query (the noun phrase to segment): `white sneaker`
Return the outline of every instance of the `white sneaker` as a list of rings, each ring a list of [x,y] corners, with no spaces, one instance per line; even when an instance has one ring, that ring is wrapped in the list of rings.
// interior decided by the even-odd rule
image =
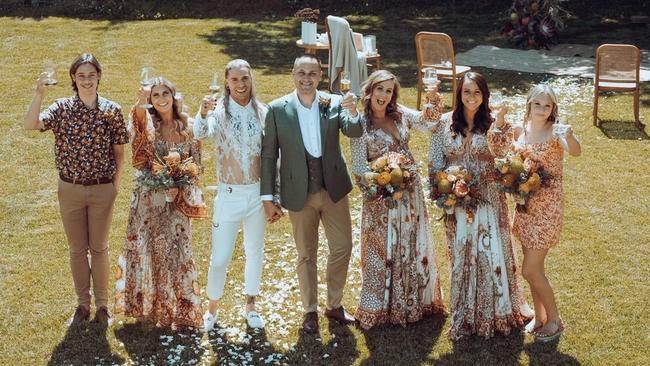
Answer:
[[[213,315],[208,311],[207,310],[203,316],[203,331],[207,333],[211,331],[214,327],[214,326],[218,319],[218,315]]]
[[[247,323],[250,328],[263,328],[264,326],[264,322],[260,316],[256,311],[250,311],[246,313],[246,317]]]

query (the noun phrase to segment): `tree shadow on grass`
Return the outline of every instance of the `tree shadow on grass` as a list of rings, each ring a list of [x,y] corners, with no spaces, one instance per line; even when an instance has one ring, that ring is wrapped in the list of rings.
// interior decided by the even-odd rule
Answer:
[[[529,355],[529,366],[556,365],[575,366],[579,366],[580,362],[572,356],[562,353],[557,350],[558,345],[561,338],[555,341],[547,343],[542,343],[534,342],[529,344],[524,347],[524,351]]]
[[[393,9],[373,16],[351,16],[347,18],[354,31],[376,35],[378,51],[382,56],[382,68],[386,68],[399,77],[402,86],[411,87],[415,85],[417,66],[414,37],[418,31],[444,29],[454,38],[457,52],[463,51],[485,42],[485,33],[477,25],[488,25],[490,21],[481,16],[447,17],[435,15],[444,11],[439,9],[435,10],[419,11],[414,15],[412,9]],[[282,20],[258,20],[254,23],[241,21],[234,25],[218,28],[209,33],[199,35],[211,43],[225,47],[223,52],[233,58],[242,58],[247,60],[256,68],[264,68],[266,74],[286,73],[291,69],[294,58],[304,53],[304,49],[297,47],[295,43],[300,37],[300,25],[297,19]],[[330,14],[324,14],[318,25],[318,32],[325,33],[325,16]],[[317,52],[322,61],[327,62],[327,52]],[[342,17],[346,14],[331,13]]]
[[[472,365],[478,364],[485,365],[496,365],[511,366],[520,365],[519,355],[523,348],[524,335],[518,329],[514,329],[510,335],[506,336],[499,335],[487,340],[477,336],[463,338],[453,343],[453,351],[434,361],[434,365],[461,365],[459,364]]]
[[[440,337],[445,320],[445,317],[440,315],[425,317],[425,318],[417,323],[409,324],[405,327],[398,325],[388,325],[375,327],[363,332],[368,350],[370,354],[368,358],[360,364],[364,366],[385,365],[418,365],[430,361],[429,355],[434,345]]]
[[[256,23],[240,23],[234,26],[226,26],[215,30],[211,33],[198,35],[211,43],[224,46],[223,52],[233,59],[240,58],[248,61],[257,69],[264,69],[264,74],[286,74],[291,70],[295,57],[304,53],[303,49],[296,47],[295,42],[299,37],[299,29],[290,22],[282,22],[260,21]]]
[[[319,334],[308,334],[301,330],[299,332],[299,338],[297,343],[293,350],[287,354],[287,363],[291,365],[330,365],[334,364],[343,365],[349,365],[354,363],[358,356],[357,345],[356,338],[349,328],[353,325],[342,325],[334,321],[328,321],[328,329],[330,338],[327,344],[323,344]]]
[[[606,120],[600,120],[599,128],[607,138],[619,140],[650,140],[650,135],[649,137],[644,128],[640,129],[635,125],[634,121]]]
[[[68,328],[64,338],[56,347],[53,351],[50,359],[47,365],[74,365],[97,364],[122,364],[125,360],[117,354],[112,353],[106,335],[107,329],[95,323],[88,323],[80,326]]]
[[[177,331],[172,330],[168,328],[161,328],[157,327],[150,321],[140,322],[126,324],[121,328],[115,330],[115,335],[123,344],[132,361],[136,364],[159,364],[166,363],[170,358],[184,361],[193,360],[200,361],[205,351],[201,344],[202,333],[194,329],[184,329]]]
[[[215,329],[209,333],[208,338],[215,355],[218,357],[213,364],[243,364],[245,360],[249,364],[275,364],[275,362],[283,363],[285,360],[285,356],[282,352],[278,350],[269,342],[265,329],[261,329],[247,328],[246,335],[242,340],[232,340],[227,338],[227,329],[216,325]]]

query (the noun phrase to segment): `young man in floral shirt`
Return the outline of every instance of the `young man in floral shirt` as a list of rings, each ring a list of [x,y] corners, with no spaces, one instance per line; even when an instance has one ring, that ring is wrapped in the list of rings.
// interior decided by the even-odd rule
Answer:
[[[124,166],[124,145],[129,139],[120,105],[99,96],[97,90],[102,74],[101,65],[93,55],[85,53],[77,57],[72,64],[69,71],[75,96],[56,100],[49,108],[39,114],[47,85],[52,83],[47,73],[40,74],[36,83],[36,91],[25,118],[24,127],[28,130],[53,131],[55,138],[55,161],[59,172],[58,193],[60,212],[69,245],[71,271],[77,296],[78,306],[70,321],[70,325],[78,325],[89,319],[91,302],[90,283],[92,278],[96,306],[95,321],[107,327],[111,318],[107,307],[109,268],[108,237],[112,216],[113,204],[119,188]],[[91,256],[90,265],[87,258],[88,250]]]

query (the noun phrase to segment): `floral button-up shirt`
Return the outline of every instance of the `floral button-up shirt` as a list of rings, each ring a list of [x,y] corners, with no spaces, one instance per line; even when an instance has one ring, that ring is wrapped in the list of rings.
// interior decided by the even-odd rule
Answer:
[[[40,119],[45,127],[40,131],[52,130],[55,137],[55,162],[60,174],[71,179],[84,180],[102,178],[112,178],[116,171],[116,165],[112,145],[127,144],[129,139],[121,108],[118,104],[98,96],[97,107],[89,108],[82,102],[78,96],[56,100],[51,106],[40,114]]]

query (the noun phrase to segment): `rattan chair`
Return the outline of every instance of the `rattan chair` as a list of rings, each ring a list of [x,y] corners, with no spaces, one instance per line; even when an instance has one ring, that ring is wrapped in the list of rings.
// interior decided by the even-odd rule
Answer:
[[[640,51],[636,46],[624,44],[603,44],[596,49],[596,61],[594,86],[593,124],[598,127],[599,123],[597,115],[598,111],[598,99],[600,91],[607,91],[630,92],[634,93],[634,103],[633,101],[635,123],[637,127],[641,127],[641,123],[639,119],[639,111],[640,85],[639,81],[640,73]]]
[[[417,61],[418,65],[417,76],[417,108],[420,109],[423,86],[423,69],[427,67],[435,67],[439,80],[452,82],[452,109],[455,103],[455,93],[458,81],[462,75],[469,71],[471,68],[467,66],[456,65],[453,44],[451,37],[444,33],[428,32],[418,32],[415,37]]]

